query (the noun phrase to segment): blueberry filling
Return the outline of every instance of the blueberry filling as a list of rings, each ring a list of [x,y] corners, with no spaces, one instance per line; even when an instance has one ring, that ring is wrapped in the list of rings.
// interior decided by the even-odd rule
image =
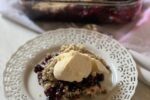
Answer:
[[[60,100],[61,98],[65,93],[65,92],[73,92],[78,91],[76,90],[82,91],[87,88],[97,85],[97,86],[101,87],[100,82],[104,80],[104,75],[102,74],[97,74],[94,78],[91,74],[89,77],[85,78],[80,82],[73,82],[59,81],[61,80],[56,81],[55,85],[52,87],[51,86],[46,90],[45,91],[46,96],[49,97],[46,99],[51,100]],[[78,95],[77,95],[73,98],[77,98],[80,96]],[[67,86],[67,91],[65,89]]]

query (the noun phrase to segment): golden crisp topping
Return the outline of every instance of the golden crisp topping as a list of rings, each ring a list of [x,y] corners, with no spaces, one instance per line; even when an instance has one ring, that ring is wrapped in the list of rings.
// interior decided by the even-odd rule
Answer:
[[[76,45],[72,44],[70,45],[63,45],[60,50],[62,52],[68,52],[72,50],[81,52],[85,51],[85,47],[83,45],[79,44]]]

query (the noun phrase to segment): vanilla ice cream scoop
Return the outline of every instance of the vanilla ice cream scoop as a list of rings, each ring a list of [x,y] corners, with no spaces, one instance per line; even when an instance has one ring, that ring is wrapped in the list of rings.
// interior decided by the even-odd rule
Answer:
[[[102,73],[107,74],[109,74],[109,70],[107,69],[103,63],[98,60],[94,58],[91,58],[92,64],[92,72]]]
[[[72,51],[74,50],[70,51],[66,53],[61,54],[57,57],[58,61],[54,67],[54,69],[53,73],[55,78],[59,80],[67,81],[71,82],[75,81],[79,82],[83,80],[83,78],[85,78],[89,76],[92,70],[92,63],[89,57],[77,51]]]

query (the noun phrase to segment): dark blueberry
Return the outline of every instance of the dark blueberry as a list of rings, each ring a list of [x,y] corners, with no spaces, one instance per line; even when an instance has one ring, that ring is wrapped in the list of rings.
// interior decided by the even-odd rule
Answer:
[[[45,58],[45,62],[48,62],[52,57],[53,56],[49,55]]]
[[[42,73],[40,72],[36,75],[38,75],[38,79],[42,79]]]
[[[43,65],[47,64],[43,61],[43,62],[40,63]]]
[[[79,87],[79,84],[81,83],[74,82],[72,83],[71,83],[68,85],[69,89],[69,91],[73,91],[72,92],[76,91]]]
[[[48,88],[48,89],[44,91],[45,95],[51,97],[51,95],[54,95],[53,91],[54,93],[54,89],[51,87]]]
[[[42,81],[42,73],[40,72],[39,71],[37,75],[39,84],[41,85]]]
[[[64,94],[63,89],[64,89],[64,85],[59,81],[57,82],[56,83],[54,87],[50,87],[46,90],[45,91],[45,95],[48,96],[48,100],[61,100],[62,95]]]
[[[94,85],[95,84],[99,84],[100,81],[96,78],[93,80]]]
[[[94,85],[93,82],[93,78],[90,74],[90,76],[84,79],[83,80],[81,84],[85,87],[89,87],[93,85]]]
[[[101,81],[105,80],[104,79],[104,75],[102,74],[97,74],[96,76],[96,80]]]
[[[37,64],[34,69],[34,71],[35,73],[40,72],[44,69],[40,64]]]

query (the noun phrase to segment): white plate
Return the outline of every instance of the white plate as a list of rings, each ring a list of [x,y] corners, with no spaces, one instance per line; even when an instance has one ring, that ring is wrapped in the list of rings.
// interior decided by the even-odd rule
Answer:
[[[87,49],[99,56],[101,56],[106,62],[109,65],[112,72],[111,80],[113,88],[107,95],[101,96],[96,97],[95,99],[100,100],[98,99],[103,98],[102,100],[110,99],[111,100],[130,100],[134,93],[137,85],[137,74],[136,65],[133,59],[126,49],[113,39],[107,36],[97,32],[83,29],[78,29],[71,28],[67,29],[60,29],[52,31],[47,32],[47,34],[45,34],[41,35],[34,39],[26,43],[26,44],[19,48],[19,49],[11,58],[7,64],[6,68],[4,72],[4,78],[3,80],[4,84],[4,88],[5,94],[8,100],[46,100],[41,86],[38,85],[36,74],[33,71],[34,65],[38,63],[45,55],[48,52],[53,52],[57,51],[60,46],[64,44],[76,44],[80,43],[85,45]]]

